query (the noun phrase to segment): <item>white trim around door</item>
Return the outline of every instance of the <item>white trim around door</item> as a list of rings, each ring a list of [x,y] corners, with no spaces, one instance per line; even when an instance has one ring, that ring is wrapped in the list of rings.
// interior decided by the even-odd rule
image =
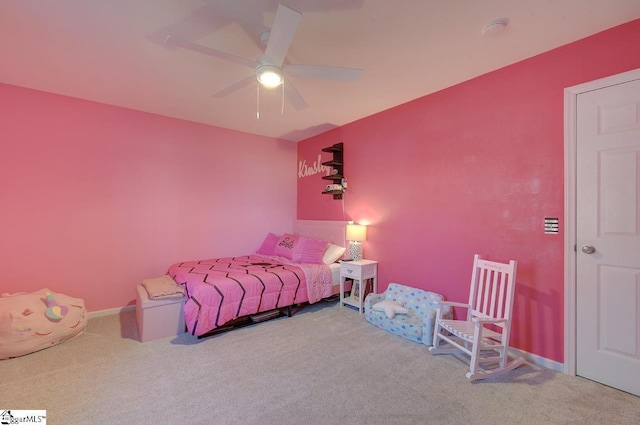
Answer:
[[[564,125],[565,131],[564,149],[565,161],[564,170],[565,202],[564,223],[565,221],[564,238],[565,261],[564,322],[564,358],[563,373],[576,376],[576,238],[576,147],[577,143],[576,126],[576,112],[577,98],[579,94],[635,80],[640,79],[640,68],[612,76],[570,87],[564,90]]]

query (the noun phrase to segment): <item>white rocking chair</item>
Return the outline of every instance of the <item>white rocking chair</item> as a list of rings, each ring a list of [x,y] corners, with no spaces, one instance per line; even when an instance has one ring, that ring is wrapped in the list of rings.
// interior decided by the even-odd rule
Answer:
[[[468,304],[443,301],[437,302],[441,306],[448,305],[467,309],[466,320],[449,320],[441,317],[442,307],[438,307],[434,331],[433,346],[428,349],[433,353],[465,353],[470,356],[470,371],[465,375],[469,380],[483,379],[512,370],[524,363],[522,356],[508,362],[509,337],[516,276],[517,262],[513,260],[508,264],[494,262],[481,259],[479,255],[475,256]],[[452,347],[439,347],[442,341],[449,343]],[[493,364],[494,366],[484,367],[479,364]]]

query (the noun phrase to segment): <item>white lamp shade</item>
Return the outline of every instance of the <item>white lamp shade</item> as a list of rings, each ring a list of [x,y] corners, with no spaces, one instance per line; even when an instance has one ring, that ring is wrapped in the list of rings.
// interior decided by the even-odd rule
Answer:
[[[357,224],[347,224],[346,229],[346,239],[349,241],[358,241],[358,242],[366,240],[366,226]]]

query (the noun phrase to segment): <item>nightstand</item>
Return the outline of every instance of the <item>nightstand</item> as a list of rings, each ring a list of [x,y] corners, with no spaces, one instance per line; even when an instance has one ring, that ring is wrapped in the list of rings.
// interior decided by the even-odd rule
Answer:
[[[364,309],[364,301],[363,297],[365,289],[365,284],[368,279],[372,279],[373,293],[377,293],[377,267],[378,261],[368,260],[363,259],[355,261],[343,261],[340,265],[340,306],[349,305],[358,308],[360,314],[362,314]],[[344,285],[347,278],[353,279],[352,291],[349,297],[344,297]],[[356,285],[356,291],[353,290]]]

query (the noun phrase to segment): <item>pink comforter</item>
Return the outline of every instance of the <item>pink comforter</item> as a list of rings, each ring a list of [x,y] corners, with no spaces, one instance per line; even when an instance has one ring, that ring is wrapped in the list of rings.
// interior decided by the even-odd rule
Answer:
[[[321,264],[294,264],[280,257],[256,255],[185,262],[172,265],[167,272],[176,282],[184,287],[188,299],[184,306],[185,321],[189,332],[194,335],[200,336],[237,318],[261,312],[305,302],[314,303],[332,294],[331,274],[328,266]]]

